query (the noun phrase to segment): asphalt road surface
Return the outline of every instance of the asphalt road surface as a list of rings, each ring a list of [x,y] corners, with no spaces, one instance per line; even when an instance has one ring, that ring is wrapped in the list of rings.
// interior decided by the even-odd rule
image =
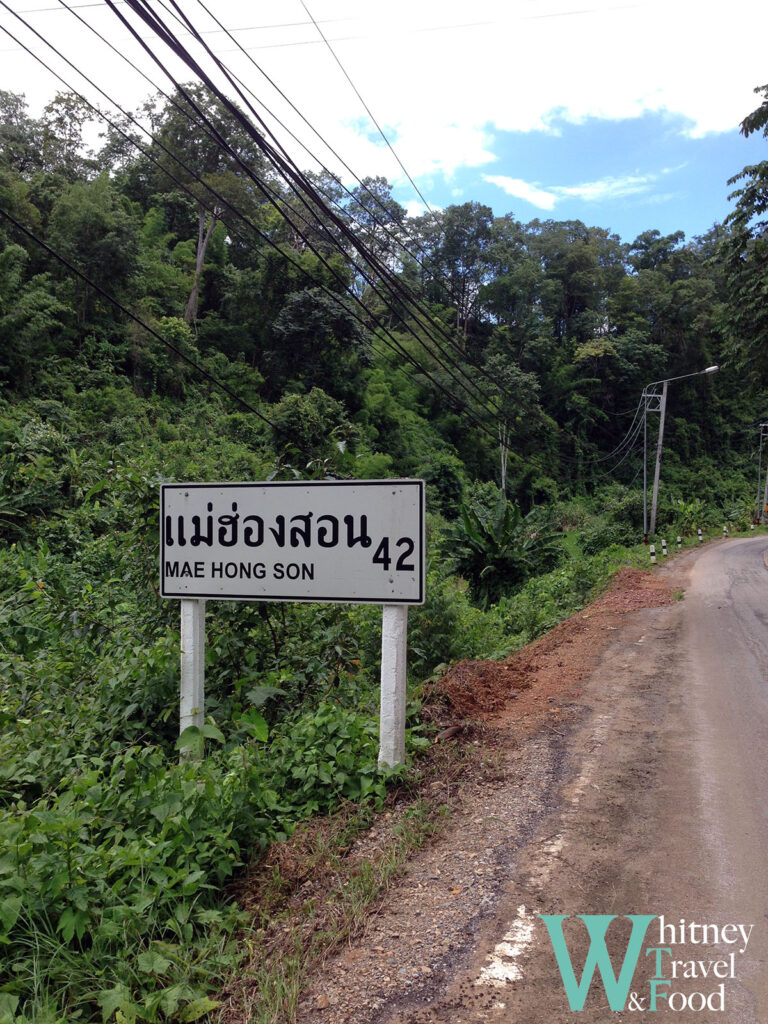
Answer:
[[[757,537],[718,542],[677,557],[664,571],[673,587],[686,591],[683,601],[633,614],[615,637],[588,686],[589,707],[563,743],[561,783],[533,838],[521,845],[494,915],[480,926],[473,947],[440,992],[384,1009],[375,1019],[387,1024],[514,1022],[550,1024],[641,1020],[651,1009],[652,977],[664,977],[652,1019],[759,1024],[768,1022],[768,567],[768,538]],[[617,975],[630,934],[629,915],[654,915],[644,939],[624,1009],[612,1010],[596,974],[581,1012],[571,1009],[541,914],[568,915],[563,932],[578,980],[588,949],[586,927],[574,915],[618,915],[608,930],[607,946]],[[669,948],[670,953],[645,953],[648,948]]]

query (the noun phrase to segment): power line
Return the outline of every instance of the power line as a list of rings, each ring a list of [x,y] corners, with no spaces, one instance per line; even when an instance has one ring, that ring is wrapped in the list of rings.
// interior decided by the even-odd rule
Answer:
[[[529,461],[531,464],[540,466],[538,467],[540,468],[544,468],[539,464],[534,461],[535,460],[529,459],[531,460],[522,460],[525,461]],[[417,369],[420,369],[423,373],[423,367],[421,367],[417,364],[413,364],[417,366]],[[480,423],[476,421],[478,426],[480,426],[482,430],[483,429],[481,424]],[[233,212],[237,213],[239,216],[239,211],[233,209]],[[610,456],[614,454],[613,453],[609,453],[609,456],[605,456],[607,457],[612,457]],[[3,7],[4,6],[8,9],[6,4],[3,4]],[[283,256],[286,256],[284,255],[286,254],[282,253]],[[135,140],[129,140],[133,142]],[[437,383],[434,381],[433,379],[433,383]],[[85,79],[89,81],[91,80],[87,79]],[[110,100],[110,102],[115,102]],[[122,109],[120,108],[118,107],[118,109]],[[96,111],[99,113],[101,112]],[[336,296],[333,297],[337,298]],[[108,99],[110,98],[108,97],[107,97]],[[485,432],[488,433],[488,431]],[[59,51],[54,51],[57,52]],[[117,106],[116,103],[115,105]],[[229,150],[224,150],[227,151]],[[445,389],[440,389],[443,390]],[[619,448],[621,447],[620,445]],[[133,6],[132,4],[131,6]],[[92,82],[91,84],[93,84]],[[106,95],[105,93],[104,95]],[[151,135],[150,137],[152,137]],[[189,194],[191,194],[190,192]],[[333,294],[332,292],[331,294]],[[431,377],[430,379],[432,379]],[[495,441],[495,438],[494,439]]]
[[[133,313],[109,293],[94,282],[86,275],[50,246],[21,224],[0,206],[0,213],[28,237],[94,289],[132,320],[147,330],[149,334],[160,341],[201,374],[249,411],[253,413],[260,419],[274,429],[276,429],[272,421],[218,380],[213,375],[191,359],[164,338],[144,321]],[[452,398],[426,370],[418,364],[410,360],[416,368],[426,376],[438,389],[443,391],[461,413],[466,415],[479,429],[495,438],[480,421],[475,418],[466,408]],[[533,459],[521,459],[521,461],[545,470],[543,466]],[[265,236],[262,236],[284,257],[291,261],[286,255]],[[109,118],[89,103],[92,108],[111,124]],[[299,446],[295,445],[305,456],[310,457],[308,453]],[[40,58],[36,57],[45,68],[52,71]],[[130,141],[135,143],[126,133],[120,132]],[[304,273],[303,268],[298,264],[293,264]],[[174,179],[167,170],[163,168],[164,172]],[[117,131],[121,131],[117,126],[113,125]],[[7,34],[9,30],[3,27]],[[384,343],[383,338],[378,339]],[[68,83],[64,83],[69,88]]]
[[[138,126],[185,170],[189,173],[212,194],[248,225],[269,245],[318,287],[336,302],[339,302],[339,296],[314,280],[304,268],[289,256],[272,240],[257,228],[254,224],[207,184],[147,131],[142,125]],[[433,384],[440,390],[482,430],[492,436],[480,421],[437,382],[425,368],[420,364],[389,335],[395,345],[383,338],[379,339],[393,351],[397,351]],[[101,111],[85,98],[81,97],[94,111],[99,116],[147,156],[154,163],[179,187],[193,198],[197,199],[186,186],[171,174],[169,170],[161,165],[133,139],[124,132]],[[24,44],[20,44],[40,63],[69,89],[72,87],[59,75],[55,72],[37,55],[32,53]],[[108,95],[91,81],[87,76],[83,75],[85,79],[102,93],[109,102],[113,102]],[[350,311],[347,312],[362,326],[367,329],[367,326],[361,318]],[[51,44],[44,40],[49,47],[63,59],[68,60]],[[15,39],[12,33],[3,26],[3,31]],[[120,111],[125,114],[120,105],[115,104]],[[0,0],[1,5],[7,7],[4,0]],[[126,115],[137,124],[137,120]],[[75,95],[79,95],[75,90],[71,90]]]
[[[367,246],[362,247],[356,236],[326,206],[323,212],[332,219],[337,228],[369,265],[374,268],[379,278],[413,313],[414,309],[426,318],[426,323],[414,318],[436,346],[441,356],[470,384],[482,401],[487,402],[491,400],[476,383],[452,358],[439,343],[430,329],[432,324],[431,316],[390,271],[386,264],[382,264]],[[269,156],[298,198],[310,209],[304,198],[304,193],[308,194],[315,203],[322,208],[323,203],[313,186],[299,169],[274,134],[270,133],[279,151],[277,159],[271,145]],[[238,86],[230,71],[226,68],[200,36],[188,16],[184,14],[175,0],[169,0],[179,15],[173,14],[163,0],[159,0],[160,5],[182,24],[186,24],[194,36],[229,82],[266,131],[268,127]],[[162,26],[174,42],[168,44],[200,77],[205,73],[169,30]],[[231,113],[239,120],[247,132],[253,127],[235,106],[230,105]],[[430,353],[453,380],[469,392],[467,385],[457,379],[449,368],[432,352]],[[373,291],[378,294],[378,282],[372,281],[360,268],[356,267]],[[210,79],[203,76],[203,80],[218,96],[221,101],[228,102],[226,95],[216,91]],[[403,325],[419,344],[426,347],[419,337],[401,317]],[[326,226],[320,221],[322,229],[328,231]],[[334,244],[339,244],[328,232]],[[499,410],[492,410],[494,416]],[[147,7],[143,4],[140,11]]]
[[[305,0],[300,0],[302,6],[312,21],[334,59],[384,141],[419,197],[437,223],[436,215],[407,170],[366,102],[325,35],[307,6]]]
[[[496,393],[492,396],[482,390],[478,385],[447,353],[435,336],[436,330],[449,346],[453,350],[457,352],[462,360],[467,362],[477,370],[483,377],[494,385],[494,392],[500,392],[514,399],[516,397],[510,394],[499,381],[494,378],[490,373],[457,344],[453,338],[443,327],[440,323],[435,321],[430,311],[426,310],[413,296],[409,296],[411,302],[414,303],[414,308],[418,310],[419,315],[425,319],[420,321],[417,316],[414,318],[436,347],[442,358],[447,360],[450,364],[467,382],[467,384],[458,381],[451,370],[440,362],[442,361],[435,356],[434,352],[428,349],[427,350],[433,358],[437,358],[437,361],[453,380],[466,390],[468,391],[468,384],[476,393],[475,400],[480,399],[481,403],[496,402]],[[111,43],[107,40],[95,29],[86,21],[78,15],[74,13],[74,7],[79,5],[67,6],[64,0],[59,0],[62,7],[72,12],[77,19],[115,52],[120,54],[121,58],[125,60],[130,66],[157,90],[159,87],[127,57]],[[345,191],[357,202],[367,215],[373,219],[374,223],[383,228],[388,237],[392,238],[399,245],[403,246],[404,250],[425,270],[427,269],[401,241],[395,238],[385,225],[376,219],[375,215],[351,192],[345,188]],[[306,150],[313,159],[317,160],[321,167],[324,166],[320,160],[304,146],[290,130],[286,128],[282,121],[259,100],[255,96],[251,90],[244,86],[253,98],[257,100],[280,125]],[[273,81],[265,73],[253,59],[249,56],[251,62],[280,94],[287,101],[309,126],[309,123]],[[380,207],[386,211],[386,209],[373,191],[368,188],[351,170],[345,162],[344,165]],[[225,32],[232,38],[230,30],[226,29],[210,10],[200,1],[200,5],[219,27],[219,30]],[[166,99],[173,103],[184,115],[191,119],[190,114],[177,104],[160,89],[161,94],[166,95]],[[425,347],[423,341],[404,323],[407,332],[413,335],[417,343]],[[339,159],[341,159],[337,153],[333,150],[317,131],[313,127],[313,130],[318,137],[334,154]],[[399,280],[395,279],[396,287],[400,295],[401,300],[403,300],[403,291],[402,284]],[[379,273],[391,290],[393,286],[393,279]],[[184,31],[185,36],[191,34],[198,36],[204,34],[211,34],[203,32],[199,33],[196,29],[194,32]],[[355,267],[361,275],[371,286],[373,284],[360,269],[361,268]],[[304,219],[302,214],[289,205],[289,209],[293,211],[295,215]],[[394,257],[396,255],[392,251],[385,246],[384,249],[388,256]],[[128,116],[122,108],[112,100],[109,100],[126,116]],[[435,278],[441,287],[445,289],[445,284],[438,278]],[[322,230],[327,231],[327,227],[320,221],[319,223]],[[140,37],[134,32],[132,33],[143,42],[146,37]],[[174,12],[168,12],[183,24]],[[288,180],[289,187],[295,190],[294,185]],[[161,6],[168,10],[167,6],[160,0]],[[332,244],[337,245],[336,241],[332,239]],[[27,26],[32,31],[36,31],[28,25]],[[241,81],[235,77],[237,81],[244,85]],[[449,302],[450,302],[450,296],[446,295]],[[246,51],[241,47],[239,48],[245,53]],[[209,53],[213,55],[209,48],[207,48]],[[281,198],[281,201],[285,202],[285,198]],[[331,173],[328,169],[324,167],[325,170]],[[26,25],[23,19],[19,19]],[[85,75],[86,81],[90,81]],[[498,410],[494,410],[494,416]],[[103,90],[99,90],[104,95]],[[217,62],[221,68],[220,62]],[[117,1],[122,3],[122,0]],[[73,65],[68,61],[72,67]],[[376,290],[374,285],[374,292]]]
[[[301,112],[285,93],[254,59],[250,54],[232,35],[232,30],[226,28],[206,4],[202,0],[198,0],[199,4],[212,20],[228,35],[250,62],[280,96],[312,131],[327,149],[355,179],[373,200],[385,213],[389,213],[379,198],[350,167],[339,154]],[[319,158],[264,104],[260,99],[259,101],[277,122],[308,154],[326,172],[331,173]],[[369,214],[369,212],[351,191],[342,184],[342,188]],[[252,97],[256,99],[254,94],[240,79],[233,75],[240,84],[244,86]],[[404,245],[403,247],[411,257],[419,261]]]
[[[156,14],[137,1],[129,0],[129,6],[169,47],[197,76],[236,120],[277,169],[300,200],[313,212],[307,203],[305,196],[309,196],[370,266],[375,269],[383,283],[409,308],[413,301],[410,295],[389,271],[327,206],[312,185],[287,156],[277,150],[252,124],[224,92],[215,85],[210,77]],[[263,193],[263,184],[253,171],[229,145],[215,126],[169,71],[165,64],[141,39],[135,30],[119,11],[115,10],[116,15],[129,29],[166,75],[227,152],[228,152]],[[334,269],[312,243],[289,218],[279,204],[267,195],[268,199],[279,213],[288,220],[294,230],[333,276],[346,287]],[[469,393],[469,388],[455,376],[427,346],[401,314],[395,310],[405,329],[419,345],[425,348],[451,378]],[[463,370],[438,346],[441,356],[463,375]],[[387,330],[387,335],[406,358],[414,360]],[[485,401],[489,400],[470,377],[465,378]],[[430,376],[432,381],[454,402],[455,397]],[[173,1],[173,5],[194,33],[194,27]],[[378,295],[378,285],[362,272],[374,292]],[[367,313],[371,313],[352,292],[352,299]],[[231,82],[226,68],[216,59],[216,65]],[[248,105],[268,133],[268,128],[246,100]],[[198,40],[209,55],[211,50],[203,41]],[[335,246],[340,244],[328,231],[329,237]],[[348,259],[348,254],[341,248],[342,254]]]
[[[177,163],[220,202],[248,225],[269,245],[281,254],[281,256],[293,265],[316,286],[338,303],[339,296],[314,280],[304,268],[289,256],[275,243],[226,199],[213,189],[164,146],[133,117],[125,112],[109,95],[78,69],[47,40],[17,15],[15,16],[41,39],[55,53],[64,60],[111,103],[135,124]],[[388,347],[397,352],[417,369],[461,411],[468,415],[478,428],[493,437],[491,433],[476,417],[430,374],[428,370],[414,359],[387,330],[383,328],[385,334],[390,340],[383,336],[380,340]],[[166,168],[161,165],[131,137],[116,125],[100,110],[83,97],[81,97],[94,111],[148,157],[178,186],[198,201],[196,196]],[[42,59],[23,44],[19,44],[70,90],[78,94],[58,73],[53,71]],[[180,91],[212,131],[221,139],[215,129],[181,88]],[[335,273],[323,258],[312,246],[291,221],[287,218],[292,226],[330,271]],[[249,175],[263,191],[267,188],[249,169]],[[360,317],[348,310],[346,311],[367,330],[367,326]],[[285,218],[285,213],[275,201],[271,199],[274,206]],[[226,152],[237,159],[237,155],[231,149],[225,148]],[[7,28],[2,28],[12,39],[17,39]],[[368,313],[365,307],[352,295],[364,311]],[[0,0],[0,4],[10,10],[4,0]],[[336,275],[341,284],[346,287],[345,283]],[[381,330],[383,325],[376,324]],[[237,160],[243,166],[242,160]]]
[[[641,418],[635,428],[633,436],[631,440],[627,445],[627,449],[623,456],[607,471],[612,475],[616,470],[631,454],[635,453],[635,445],[643,428],[643,422]],[[603,460],[595,460],[599,462]]]
[[[435,322],[430,311],[424,308],[421,301],[404,288],[400,279],[390,276],[386,267],[385,278],[390,289],[394,287],[401,299],[405,297],[424,319],[420,321],[417,317],[413,317],[437,347],[443,358],[447,359],[460,374],[469,380],[462,367],[457,366],[455,362],[446,352],[433,333],[436,330],[449,346],[458,353],[461,359],[471,364],[483,377],[494,385],[494,391],[502,393],[514,398],[497,379],[473,359],[457,344],[452,336],[445,330],[441,324]],[[257,117],[258,116],[251,106],[238,85],[242,86],[254,100],[266,108],[280,125],[296,140],[296,136],[266,107],[263,101],[256,97],[252,90],[218,60],[217,55],[200,39],[199,41],[227,78],[235,87],[241,98]],[[249,60],[255,67],[291,106],[331,152],[339,159],[338,155],[320,134],[301,113],[276,84],[249,55]],[[386,208],[377,197],[351,169],[343,160],[344,165],[379,206],[387,213]],[[158,0],[161,6],[181,23],[191,27],[191,22],[187,16],[183,15],[183,21],[170,10],[164,0]],[[418,264],[426,272],[427,268],[399,239],[395,239],[396,243],[404,249]],[[216,24],[222,27],[220,22],[202,0],[198,0],[199,5],[213,20]],[[346,190],[364,211],[367,215],[372,216],[371,212],[364,205],[354,194]],[[317,156],[309,150],[302,142],[298,143],[329,173],[328,168],[324,166]],[[481,395],[485,401],[489,401],[489,396],[483,392],[473,380],[472,385]],[[388,237],[393,237],[386,227],[373,216],[374,222],[383,228]],[[438,278],[438,282],[446,293],[446,298],[450,301],[446,285]],[[290,160],[285,148],[276,140],[281,152]],[[390,250],[385,248],[388,255],[396,255]],[[178,4],[171,0],[172,5],[178,8]],[[492,400],[496,399],[495,393]]]
[[[389,212],[379,198],[352,169],[349,165],[302,113],[285,93],[254,59],[247,50],[234,39],[203,0],[198,0],[198,4],[221,29],[228,34],[253,66],[311,130],[328,150],[356,180],[377,205],[389,216]],[[268,108],[239,77],[231,73],[233,79],[249,93],[304,150],[326,173],[332,173],[315,154]],[[377,220],[368,208],[340,181],[341,186],[350,196],[378,226],[382,227],[387,237],[392,238],[426,273],[429,269],[403,242],[391,233],[385,224]],[[451,336],[438,324],[437,329],[450,346],[454,349],[500,391],[512,397],[484,368],[459,347]],[[436,279],[450,302],[447,286],[441,279]],[[422,315],[431,315],[419,305]],[[167,10],[167,6],[160,0],[162,6]],[[395,255],[391,250],[387,250],[391,255]]]
[[[642,404],[642,398],[637,406],[631,423],[624,437],[612,451],[593,460],[599,462],[606,461],[618,454],[627,444],[633,443],[634,437],[632,441],[628,440],[631,433],[636,422],[639,424],[643,423],[638,418]],[[638,434],[636,430],[635,436]],[[638,430],[641,428],[638,425]]]

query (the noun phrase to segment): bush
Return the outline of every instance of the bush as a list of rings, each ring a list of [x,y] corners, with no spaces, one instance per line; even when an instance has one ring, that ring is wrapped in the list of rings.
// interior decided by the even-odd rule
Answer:
[[[618,522],[608,517],[594,517],[581,535],[581,548],[585,555],[594,555],[608,547],[615,545],[630,545],[637,536],[633,536],[633,530],[630,524]]]
[[[458,572],[468,579],[473,599],[485,608],[494,603],[505,593],[534,574],[552,567],[561,555],[561,550],[554,540],[550,521],[546,513],[536,508],[524,518],[518,506],[511,504],[500,491],[493,507],[485,510],[469,504],[463,507],[458,521],[451,532],[450,539],[454,546],[454,561]]]

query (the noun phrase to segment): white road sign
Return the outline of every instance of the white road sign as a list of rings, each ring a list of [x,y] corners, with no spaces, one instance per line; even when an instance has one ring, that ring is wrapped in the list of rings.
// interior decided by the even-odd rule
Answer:
[[[171,484],[161,486],[160,556],[162,597],[178,598],[420,604],[424,599],[424,481],[418,480]]]

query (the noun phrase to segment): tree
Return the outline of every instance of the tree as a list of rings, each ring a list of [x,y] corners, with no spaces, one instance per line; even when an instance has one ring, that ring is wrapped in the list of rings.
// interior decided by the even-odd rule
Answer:
[[[739,183],[739,187],[728,197],[735,200],[735,208],[725,221],[730,232],[721,245],[720,252],[726,268],[726,281],[731,299],[727,327],[730,351],[744,367],[748,365],[754,381],[764,380],[768,369],[768,216],[768,159],[754,165],[748,166],[729,180],[729,184]],[[741,123],[741,133],[746,137],[760,130],[768,140],[768,84],[754,90],[763,97],[762,103]]]
[[[0,250],[0,352],[2,356],[0,363],[0,375],[16,389],[23,392],[29,389],[38,373],[56,353],[55,344],[70,311],[52,295],[51,283],[47,275],[36,275],[26,282],[24,277],[29,255],[20,245],[11,244]]]
[[[488,280],[490,266],[489,259],[492,237],[493,214],[491,208],[476,202],[470,202],[457,206],[449,206],[439,215],[440,235],[432,250],[428,263],[433,275],[432,297],[440,301],[448,301],[455,309],[456,327],[466,338],[471,317],[477,314],[476,306],[481,287]]]
[[[509,502],[501,491],[492,507],[486,508],[465,504],[452,531],[453,555],[458,570],[469,582],[473,599],[486,608],[537,571],[545,571],[556,563],[558,555],[551,531],[536,509],[524,517],[518,506]]]
[[[83,133],[85,126],[96,118],[93,109],[84,99],[73,93],[60,93],[45,107],[41,121],[41,145],[43,169],[51,174],[60,175],[70,182],[91,175],[97,166],[91,154],[84,153]]]
[[[363,244],[394,274],[401,269],[403,254],[400,244],[405,240],[404,227],[406,211],[391,195],[391,186],[384,177],[367,177],[351,190],[353,198],[347,205],[352,229]],[[366,276],[376,284],[379,274],[371,267],[366,267]],[[357,287],[364,295],[368,285],[361,280]]]
[[[187,324],[197,320],[203,271],[207,252],[217,224],[220,220],[242,232],[242,223],[228,211],[228,205],[238,209],[249,219],[258,221],[264,199],[249,175],[243,169],[243,163],[257,172],[263,172],[264,160],[258,146],[247,132],[203,85],[186,85],[158,109],[156,102],[145,107],[157,139],[150,148],[153,164],[145,157],[138,160],[133,172],[134,183],[160,197],[173,195],[180,186],[193,194],[196,200],[194,232],[195,257],[184,315]],[[223,147],[216,136],[221,137],[234,156]]]
[[[663,269],[668,271],[672,268],[674,255],[680,252],[679,248],[685,237],[684,232],[678,231],[665,237],[657,230],[648,230],[640,234],[630,246],[628,257],[629,262],[636,272],[642,270],[658,270]]]
[[[60,195],[52,210],[50,226],[50,240],[53,247],[70,261],[94,283],[114,295],[124,294],[135,266],[137,248],[136,225],[107,176],[103,174],[90,183],[75,182]],[[85,328],[102,300],[90,285],[58,267],[57,274],[65,280],[64,290],[72,290],[81,330]]]
[[[509,454],[511,450],[519,457],[534,451],[543,452],[546,444],[546,430],[543,414],[538,400],[540,387],[537,375],[524,372],[514,361],[497,350],[486,360],[485,369],[489,377],[497,382],[497,386],[490,385],[490,389],[495,395],[499,408],[497,423],[500,464],[500,486],[503,494],[507,494],[507,467]]]
[[[550,318],[558,341],[583,342],[604,327],[606,297],[619,286],[624,276],[624,249],[618,237],[600,228],[588,228],[580,221],[555,222],[534,220],[527,227],[529,252],[539,261],[544,272],[544,279],[539,290],[543,313]]]
[[[43,164],[42,152],[41,125],[26,114],[27,106],[24,95],[0,90],[0,168],[8,169],[26,178],[41,169]]]
[[[291,293],[272,326],[270,347],[264,353],[261,369],[269,383],[270,391],[279,393],[289,381],[299,383],[304,390],[319,387],[335,397],[345,398],[348,403],[358,404],[359,373],[368,360],[367,337],[343,299],[334,299],[320,289],[313,288]]]

